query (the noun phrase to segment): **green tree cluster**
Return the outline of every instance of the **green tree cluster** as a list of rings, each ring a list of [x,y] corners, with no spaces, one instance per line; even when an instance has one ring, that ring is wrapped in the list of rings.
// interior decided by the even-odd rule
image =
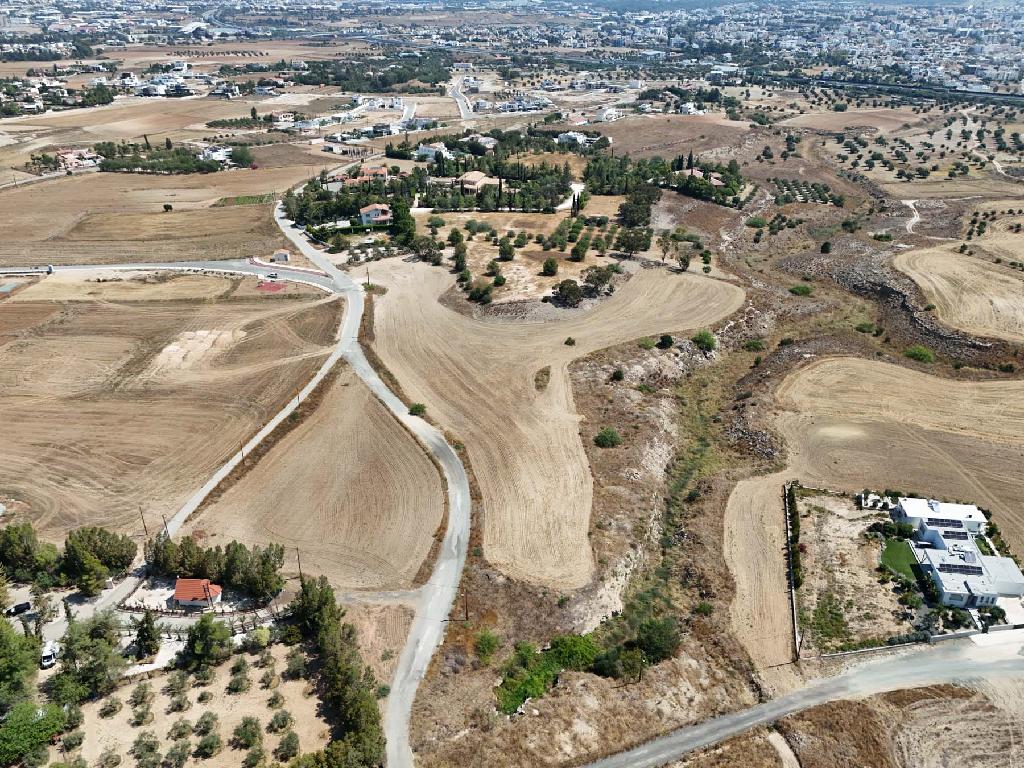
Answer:
[[[259,601],[267,601],[279,592],[283,586],[283,578],[280,573],[284,559],[284,548],[277,544],[269,544],[263,548],[256,546],[250,548],[234,540],[223,547],[203,548],[190,535],[175,541],[162,532],[146,545],[146,559],[153,573],[169,577],[207,578],[219,584],[247,594]]]

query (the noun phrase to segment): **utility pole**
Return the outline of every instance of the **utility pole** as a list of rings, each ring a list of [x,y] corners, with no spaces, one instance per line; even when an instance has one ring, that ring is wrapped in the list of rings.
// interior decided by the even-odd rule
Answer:
[[[140,517],[144,528],[144,532],[147,539],[149,538],[148,530],[142,508],[141,503],[139,506]]]
[[[304,577],[302,572],[300,551],[298,547],[296,547],[296,551],[298,567],[300,580],[300,584],[304,583]]]
[[[468,593],[468,589],[463,593],[464,597],[465,620],[468,624],[469,620],[469,610]]]
[[[161,514],[164,524],[164,530],[165,534],[169,539],[170,537],[169,530],[165,514]]]

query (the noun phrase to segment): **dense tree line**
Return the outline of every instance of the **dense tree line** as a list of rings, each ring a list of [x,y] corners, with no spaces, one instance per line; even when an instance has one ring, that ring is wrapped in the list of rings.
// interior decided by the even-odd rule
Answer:
[[[283,204],[287,217],[302,224],[313,225],[354,218],[364,206],[376,203],[389,203],[393,205],[397,201],[403,201],[410,206],[417,193],[427,188],[427,174],[423,168],[415,168],[409,176],[389,178],[387,182],[381,180],[367,181],[355,186],[344,186],[336,192],[332,192],[324,187],[327,182],[326,175],[313,179],[297,193],[290,190],[283,196]]]
[[[446,54],[430,53],[415,57],[396,57],[383,62],[378,60],[370,61],[353,60],[345,61],[309,61],[307,70],[295,73],[291,77],[297,83],[308,85],[333,85],[349,91],[377,93],[399,90],[410,92],[433,91],[437,88],[409,87],[409,82],[416,81],[436,86],[449,80],[450,57]]]
[[[292,604],[293,615],[304,637],[311,642],[319,657],[321,668],[321,694],[324,701],[338,713],[337,735],[323,750],[301,756],[292,762],[291,768],[368,768],[381,765],[384,757],[384,739],[377,699],[377,684],[372,673],[359,656],[354,626],[342,622],[344,615],[326,578],[321,576],[318,580],[304,579],[299,593]]]
[[[223,548],[219,546],[205,548],[196,543],[193,537],[187,536],[176,541],[162,533],[146,545],[146,559],[152,573],[167,577],[206,578],[216,583],[247,594],[259,601],[269,600],[283,588],[283,578],[280,573],[284,559],[284,548],[277,544],[268,544],[264,549],[254,545],[251,549],[234,540]]]
[[[222,165],[217,161],[200,159],[191,149],[179,148],[151,150],[143,154],[137,152],[130,155],[104,156],[100,163],[100,170],[108,172],[125,172],[151,174],[176,174],[209,173],[219,171]]]
[[[70,532],[67,537],[64,550],[61,554],[55,545],[40,540],[30,522],[17,522],[0,529],[0,566],[17,582],[34,582],[45,588],[74,583],[86,596],[98,595],[108,577],[126,572],[136,556],[137,546],[129,537],[98,527],[85,527]]]

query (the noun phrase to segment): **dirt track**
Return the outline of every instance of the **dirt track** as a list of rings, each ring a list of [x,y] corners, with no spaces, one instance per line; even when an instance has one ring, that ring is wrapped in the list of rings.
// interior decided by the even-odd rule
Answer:
[[[159,527],[161,514],[171,515],[220,463],[287,401],[321,363],[336,329],[337,305],[310,298],[229,297],[245,280],[197,277],[162,279],[149,278],[139,284],[134,300],[123,283],[89,283],[98,293],[89,301],[55,301],[52,286],[35,302],[32,288],[0,306],[0,415],[4,424],[5,459],[0,468],[0,495],[37,524],[46,537],[60,540],[69,528],[100,523],[132,533],[141,532],[140,505],[152,531]],[[210,297],[210,285],[220,288],[221,298]],[[103,300],[106,285],[118,301]],[[177,283],[196,289],[191,299]],[[164,289],[174,298],[155,299]]]
[[[567,363],[595,350],[641,336],[704,327],[738,309],[744,297],[740,288],[694,275],[674,275],[661,270],[643,270],[596,309],[553,323],[503,323],[471,320],[442,306],[437,299],[453,284],[450,273],[430,266],[392,261],[378,267],[373,279],[390,287],[388,293],[376,303],[375,348],[412,400],[427,403],[429,415],[465,442],[483,495],[483,533],[485,557],[504,572],[518,579],[572,589],[588,583],[593,565],[587,534],[593,485],[579,432],[589,438],[601,425],[579,425],[568,380]],[[534,373],[550,365],[550,382],[542,392],[535,390]],[[575,337],[575,347],[563,344],[567,336]]]
[[[336,588],[394,589],[408,587],[431,546],[433,536],[442,519],[444,490],[437,470],[414,440],[349,369],[336,380],[312,417],[286,436],[260,463],[218,501],[188,522],[185,532],[203,532],[209,542],[225,544],[233,539],[252,544],[280,543],[288,547],[287,571],[296,572],[294,547],[300,548],[304,572],[327,575]]]
[[[934,303],[938,317],[948,325],[978,335],[1004,339],[1014,342],[1024,342],[1024,276],[1004,265],[996,265],[989,260],[958,254],[955,245],[903,252],[894,259],[894,266],[904,272],[918,284],[930,302]],[[1008,235],[1004,238],[1014,238],[1018,249],[1017,258],[1024,253],[1024,235]]]

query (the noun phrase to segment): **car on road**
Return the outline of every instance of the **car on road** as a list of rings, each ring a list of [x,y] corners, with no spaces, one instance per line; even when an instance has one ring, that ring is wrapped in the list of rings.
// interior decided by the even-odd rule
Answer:
[[[30,610],[32,604],[28,601],[15,604],[8,608],[4,613],[8,616],[17,616]]]
[[[40,661],[40,667],[43,669],[49,669],[56,665],[59,654],[60,648],[59,644],[54,641],[49,641],[44,644],[41,652]]]
[[[271,280],[275,280],[279,278],[279,274],[276,272],[271,272],[267,273],[266,277]]]

